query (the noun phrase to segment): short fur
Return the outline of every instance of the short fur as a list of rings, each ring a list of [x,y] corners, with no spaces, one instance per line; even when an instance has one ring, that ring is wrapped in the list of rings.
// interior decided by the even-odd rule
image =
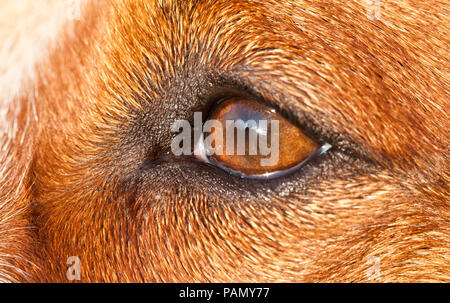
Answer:
[[[380,281],[450,281],[449,147],[449,65],[448,1],[382,1],[380,21],[367,18],[368,5],[363,1],[278,1],[272,0],[162,1],[92,1],[82,10],[82,19],[60,36],[48,59],[40,63],[35,81],[28,81],[20,97],[11,103],[7,121],[11,130],[2,135],[0,161],[0,276],[6,281],[66,281],[67,260],[71,255],[80,257],[82,281],[213,282],[355,282],[370,281],[371,257],[380,258]],[[170,152],[170,124],[177,119],[191,119],[194,111],[207,109],[216,95],[244,93],[269,103],[312,134],[333,144],[335,149],[286,178],[264,181],[240,179],[212,167],[185,158],[158,161]]]

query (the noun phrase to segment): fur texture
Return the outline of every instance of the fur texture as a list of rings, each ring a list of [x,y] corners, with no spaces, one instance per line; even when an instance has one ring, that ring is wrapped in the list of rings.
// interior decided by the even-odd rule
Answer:
[[[221,282],[368,281],[373,258],[379,259],[380,281],[450,281],[449,146],[449,19],[447,1],[382,1],[380,21],[367,18],[368,4],[363,1],[224,1],[92,1],[83,8],[81,20],[63,30],[49,56],[37,68],[35,80],[27,82],[19,97],[12,101],[6,121],[9,129],[1,137],[0,172],[0,277],[12,281],[66,281],[67,260],[71,255],[80,257],[82,281]],[[194,111],[208,109],[215,96],[239,92],[267,102],[311,134],[334,145],[334,150],[287,177],[266,181],[241,179],[191,159],[159,160],[170,153],[171,123],[178,119],[192,119]]]

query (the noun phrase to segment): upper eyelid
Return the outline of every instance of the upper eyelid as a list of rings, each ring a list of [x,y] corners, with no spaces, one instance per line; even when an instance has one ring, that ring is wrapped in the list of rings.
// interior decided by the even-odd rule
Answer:
[[[281,116],[288,121],[301,129],[310,137],[317,142],[322,144],[323,143],[332,141],[324,132],[318,131],[318,128],[309,117],[309,114],[304,113],[304,119],[299,119],[292,112],[291,107],[287,106],[284,102],[269,92],[264,90],[260,92],[250,86],[246,85],[237,75],[233,75],[233,79],[226,80],[233,84],[227,86],[223,85],[218,89],[222,92],[218,94],[214,94],[208,98],[208,103],[210,103],[206,116],[223,100],[232,97],[242,97],[250,99],[256,102],[273,109]]]
[[[259,78],[257,74],[253,76],[249,77],[252,72],[243,68],[238,68],[233,71],[224,75],[225,81],[231,83],[234,91],[242,91],[245,95],[262,104],[273,108],[282,116],[293,124],[300,128],[309,136],[321,144],[328,143],[336,148],[346,152],[350,152],[362,160],[370,162],[383,157],[377,154],[377,151],[371,149],[358,143],[351,131],[351,128],[342,129],[342,127],[338,129],[334,128],[335,123],[331,118],[323,115],[318,115],[310,110],[305,110],[304,107],[297,106],[292,104],[291,100],[300,98],[289,95],[289,93],[281,93],[277,91],[271,82],[276,81],[276,79],[271,80]]]

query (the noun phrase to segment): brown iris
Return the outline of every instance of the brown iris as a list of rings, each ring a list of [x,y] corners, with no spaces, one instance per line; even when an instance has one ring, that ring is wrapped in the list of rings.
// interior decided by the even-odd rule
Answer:
[[[274,110],[259,103],[245,98],[234,97],[222,102],[210,113],[209,120],[213,120],[205,135],[213,152],[211,152],[210,159],[217,164],[240,174],[249,176],[269,174],[290,169],[307,159],[310,154],[319,149],[319,145],[309,137],[300,129],[278,114]]]

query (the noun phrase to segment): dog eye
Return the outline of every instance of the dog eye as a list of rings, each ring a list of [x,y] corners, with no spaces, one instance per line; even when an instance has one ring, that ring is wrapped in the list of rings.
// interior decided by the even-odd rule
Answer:
[[[321,146],[307,135],[299,128],[270,108],[250,99],[241,97],[233,97],[221,102],[209,113],[209,117],[203,126],[203,135],[196,144],[195,149],[196,156],[203,161],[219,167],[230,173],[251,178],[268,178],[277,177],[297,169],[310,159],[327,151],[332,145],[326,144]]]

